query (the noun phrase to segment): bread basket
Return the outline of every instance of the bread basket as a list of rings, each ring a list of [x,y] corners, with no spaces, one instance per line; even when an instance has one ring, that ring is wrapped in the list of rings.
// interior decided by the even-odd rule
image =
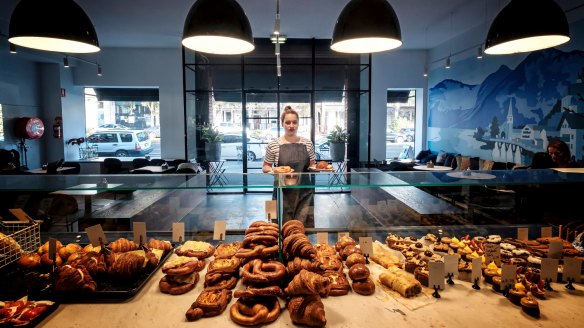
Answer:
[[[0,269],[1,269],[16,261],[25,253],[35,251],[40,247],[40,225],[34,221],[30,222],[6,221],[0,221]]]

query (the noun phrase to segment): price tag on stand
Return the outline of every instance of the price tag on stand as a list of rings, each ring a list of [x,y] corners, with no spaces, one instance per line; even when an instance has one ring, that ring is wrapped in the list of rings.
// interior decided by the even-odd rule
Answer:
[[[439,262],[429,262],[429,288],[433,288],[437,287],[442,290],[445,288],[445,275],[446,277],[445,268],[445,263]]]
[[[541,237],[545,238],[550,237],[552,237],[552,227],[542,227],[541,230]]]
[[[561,241],[552,241],[549,244],[548,258],[558,259],[561,258],[563,249],[563,242]]]
[[[328,232],[317,232],[317,243],[320,244],[328,244]]]
[[[338,240],[339,240],[344,236],[348,236],[349,238],[350,234],[349,232],[338,232]]]
[[[520,240],[528,240],[528,233],[529,229],[527,228],[518,228],[517,231],[517,239]]]
[[[105,235],[101,225],[97,224],[98,225],[91,226],[86,228],[85,231],[87,234],[90,241],[90,242],[94,247],[101,246],[101,243],[106,244],[107,244],[107,239]]]
[[[373,237],[359,237],[359,242],[360,248],[363,253],[364,256],[369,256],[369,257],[373,255],[372,238]]]
[[[500,249],[500,245],[497,244],[487,243],[485,245],[485,255],[486,263],[488,264],[494,261],[496,265],[500,267],[501,266]]]
[[[144,222],[133,222],[133,231],[134,237],[133,241],[138,244],[141,245],[146,243],[147,242],[146,237],[146,223]]]
[[[48,256],[51,261],[56,258],[55,257],[58,250],[57,249],[57,240],[54,238],[49,238],[49,243]]]
[[[185,241],[185,231],[184,222],[176,222],[172,224],[172,241],[181,243]]]
[[[222,220],[216,220],[214,224],[214,229],[213,240],[225,240],[226,230],[226,226],[227,222]]]
[[[269,201],[265,201],[265,217],[266,217],[268,221],[277,220],[277,201],[275,200],[267,200]]]
[[[501,289],[505,290],[503,289],[511,288],[515,286],[515,281],[517,274],[517,265],[511,264],[502,264]]]
[[[445,255],[444,256],[444,262],[445,274],[454,274],[452,275],[458,277],[458,264],[459,258],[457,254],[447,254]]]
[[[482,262],[482,258],[478,257],[479,258],[473,258],[472,261],[472,271],[471,275],[472,282],[477,281],[481,281],[482,275],[482,267],[481,269]]]
[[[567,281],[570,280],[579,283],[581,279],[582,260],[578,259],[569,258],[565,258],[563,261],[563,279]]]
[[[18,208],[12,208],[14,209],[9,209],[10,213],[16,217],[19,221],[26,222],[31,222],[32,220],[32,218],[25,212],[22,209]]]
[[[553,282],[557,281],[559,260],[558,259],[546,258],[542,258],[541,263],[541,269],[540,278],[545,281],[549,279],[549,280]]]

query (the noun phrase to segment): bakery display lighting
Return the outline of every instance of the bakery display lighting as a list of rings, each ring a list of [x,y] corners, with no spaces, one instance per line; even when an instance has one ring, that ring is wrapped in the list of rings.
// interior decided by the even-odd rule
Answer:
[[[188,48],[197,51],[214,54],[233,55],[251,52],[255,47],[253,43],[253,37],[250,23],[241,6],[234,0],[197,0],[190,10],[186,18],[183,33],[182,45]]]
[[[568,21],[562,9],[552,0],[540,0],[536,1],[526,0],[512,0],[495,18],[488,32],[485,43],[485,53],[495,55],[527,52],[544,49],[560,45],[569,41],[570,37]]]
[[[100,51],[97,34],[91,21],[83,9],[72,0],[47,0],[43,1],[31,0],[21,0],[16,6],[10,18],[8,39],[10,43],[23,47],[47,51],[66,53],[92,53]]]
[[[391,5],[385,0],[351,0],[342,10],[336,22],[333,32],[331,47],[332,50],[345,53],[372,53],[390,50],[402,46],[400,25],[396,14]]]

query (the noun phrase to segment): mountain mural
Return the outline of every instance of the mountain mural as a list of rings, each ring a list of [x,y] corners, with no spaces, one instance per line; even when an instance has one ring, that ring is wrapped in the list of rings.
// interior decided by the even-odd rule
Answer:
[[[449,79],[440,82],[430,89],[429,96],[429,105],[428,126],[436,128],[447,128],[474,129],[478,127],[487,127],[495,115],[500,122],[504,122],[509,110],[509,104],[512,98],[512,111],[514,118],[514,128],[520,128],[529,124],[535,124],[559,122],[562,108],[558,108],[558,103],[567,93],[568,87],[576,82],[578,78],[578,73],[582,72],[584,65],[584,51],[576,50],[569,52],[564,52],[553,48],[530,53],[514,70],[502,64],[498,70],[488,75],[480,84],[470,85],[463,82]]]

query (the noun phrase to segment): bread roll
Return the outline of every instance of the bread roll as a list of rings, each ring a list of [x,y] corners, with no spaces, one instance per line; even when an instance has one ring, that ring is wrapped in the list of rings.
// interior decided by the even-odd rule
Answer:
[[[363,264],[356,264],[352,266],[351,266],[348,273],[350,278],[353,280],[363,280],[368,278],[370,274],[370,272],[368,268]]]

